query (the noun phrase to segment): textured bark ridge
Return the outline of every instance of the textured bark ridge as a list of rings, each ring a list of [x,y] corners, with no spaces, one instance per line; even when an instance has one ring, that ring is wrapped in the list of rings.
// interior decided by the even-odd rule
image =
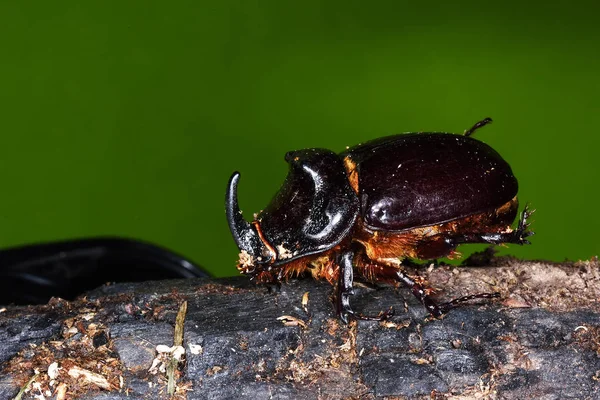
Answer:
[[[366,399],[387,398],[526,399],[600,398],[600,267],[597,260],[560,264],[489,257],[470,258],[468,262],[482,267],[422,267],[408,272],[425,277],[441,301],[468,294],[500,291],[502,299],[459,307],[440,320],[429,320],[424,309],[405,288],[357,286],[352,306],[359,311],[372,314],[394,305],[396,316],[384,323],[362,321],[343,325],[335,315],[330,300],[332,289],[328,284],[307,279],[293,280],[276,290],[254,285],[243,277],[225,279],[168,281],[103,286],[78,301],[68,302],[57,299],[44,306],[0,308],[0,399],[11,399],[22,391],[23,398],[98,399],[186,398],[191,399]],[[183,323],[183,346],[174,346],[177,315]],[[173,395],[167,394],[170,380]],[[187,302],[187,312],[180,306]]]

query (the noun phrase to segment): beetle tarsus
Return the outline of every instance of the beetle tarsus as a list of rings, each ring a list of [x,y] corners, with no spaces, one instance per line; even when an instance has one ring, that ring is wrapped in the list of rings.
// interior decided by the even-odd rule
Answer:
[[[535,232],[528,230],[531,224],[528,220],[529,218],[536,210],[529,210],[529,204],[526,204],[521,214],[517,227],[513,232],[516,240],[514,243],[521,244],[531,244],[526,238],[535,234]]]
[[[505,234],[498,234],[496,239],[494,237],[495,242],[489,242],[498,244],[503,243],[509,243],[521,245],[532,244],[526,238],[534,235],[536,233],[529,230],[531,224],[528,220],[531,215],[536,211],[534,210],[530,210],[528,203],[524,208],[522,212],[516,229],[509,233]]]
[[[493,299],[501,297],[499,292],[495,292],[493,293],[482,293],[471,295],[469,295],[454,299],[448,302],[438,305],[439,310],[442,312],[442,315],[447,313],[452,309],[457,307],[463,303],[478,299]]]
[[[338,290],[337,303],[337,312],[344,323],[348,324],[350,317],[357,320],[379,321],[383,321],[388,319],[392,317],[395,312],[393,307],[390,307],[388,310],[382,311],[376,316],[365,315],[360,313],[355,312],[350,305],[349,297],[353,294],[352,291],[348,291]]]
[[[349,324],[349,315],[354,319],[358,320],[375,321],[384,321],[392,317],[395,312],[393,307],[390,307],[388,310],[382,311],[376,316],[370,316],[355,312],[351,308],[344,310],[340,313],[340,317],[344,323]]]

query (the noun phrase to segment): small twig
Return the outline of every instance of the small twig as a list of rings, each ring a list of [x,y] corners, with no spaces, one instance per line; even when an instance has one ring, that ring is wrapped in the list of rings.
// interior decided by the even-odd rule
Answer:
[[[173,343],[174,347],[181,346],[183,345],[184,324],[187,311],[187,301],[184,301],[181,305],[178,312],[176,319],[174,331],[174,341]],[[172,396],[175,393],[176,387],[175,371],[179,362],[179,360],[174,357],[172,357],[167,366],[167,371],[168,383],[167,390],[168,394]]]
[[[21,400],[23,395],[27,389],[33,382],[36,378],[38,374],[36,373],[34,373],[34,374],[29,380],[20,390],[13,400]]]

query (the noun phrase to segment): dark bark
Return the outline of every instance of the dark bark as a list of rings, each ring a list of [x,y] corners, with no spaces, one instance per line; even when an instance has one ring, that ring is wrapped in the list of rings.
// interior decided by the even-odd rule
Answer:
[[[357,286],[352,305],[359,311],[372,314],[394,305],[397,314],[387,323],[362,321],[344,326],[334,314],[331,299],[332,288],[328,284],[307,279],[290,281],[277,290],[256,286],[243,277],[226,279],[166,281],[105,286],[76,301],[53,300],[46,306],[6,307],[0,314],[0,398],[12,398],[31,378],[35,370],[39,371],[24,398],[49,390],[53,396],[68,398],[118,399],[166,398],[167,372],[161,372],[161,361],[169,362],[167,352],[154,365],[155,374],[149,372],[157,355],[157,345],[173,346],[175,319],[181,304],[187,300],[184,335],[185,357],[173,377],[177,382],[176,397],[194,399],[252,399],[381,398],[389,396],[416,398],[461,398],[552,399],[600,397],[600,269],[597,261],[557,264],[493,258],[487,267],[426,267],[408,272],[426,277],[430,286],[438,289],[437,298],[441,301],[471,293],[501,291],[502,299],[456,308],[440,320],[429,320],[424,309],[405,288]],[[305,311],[302,300],[307,291],[310,297]]]

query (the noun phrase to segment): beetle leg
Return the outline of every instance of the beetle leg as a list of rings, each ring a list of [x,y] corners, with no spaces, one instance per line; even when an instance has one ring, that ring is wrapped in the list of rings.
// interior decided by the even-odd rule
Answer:
[[[340,263],[339,281],[336,289],[337,293],[336,299],[337,301],[337,312],[344,323],[349,323],[348,317],[355,314],[350,305],[350,297],[353,293],[353,282],[352,253],[350,252],[346,252],[341,256]],[[348,261],[349,257],[351,261]]]
[[[394,312],[392,308],[388,310],[380,312],[378,316],[368,316],[355,312],[350,305],[350,297],[353,293],[353,265],[354,251],[346,251],[341,256],[339,261],[340,269],[339,278],[336,290],[336,295],[337,311],[341,319],[347,324],[349,316],[356,319],[363,320],[367,320],[382,321],[387,319],[392,316]]]
[[[444,314],[454,308],[458,307],[462,303],[477,299],[492,299],[501,297],[499,292],[494,292],[492,293],[482,293],[471,295],[469,295],[454,299],[448,302],[438,305],[438,309]]]
[[[497,298],[501,295],[498,293],[482,293],[464,296],[445,303],[437,304],[429,295],[424,287],[402,271],[397,269],[395,273],[398,281],[404,283],[424,306],[432,316],[438,318],[442,316],[452,309],[455,308],[462,303],[477,299],[488,299]]]
[[[498,244],[509,243],[522,245],[531,243],[526,238],[535,234],[529,230],[530,223],[527,220],[535,210],[530,211],[527,205],[522,212],[516,229],[511,232],[505,233],[467,233],[449,237],[444,240],[450,246],[454,247],[460,244],[467,243],[483,243]]]
[[[423,305],[431,315],[437,318],[442,316],[445,312],[445,311],[441,309],[433,299],[428,295],[427,291],[424,287],[409,276],[400,270],[395,270],[396,280],[402,283],[410,289],[412,293]]]
[[[532,236],[536,233],[529,230],[530,224],[528,221],[529,217],[536,211],[534,210],[529,210],[529,204],[526,204],[521,214],[521,217],[518,223],[517,229],[514,230],[513,233],[517,237],[523,242],[520,244],[530,244],[530,242],[524,238]]]
[[[366,278],[380,280],[390,282],[397,282],[402,283],[411,290],[412,294],[418,299],[433,317],[438,318],[442,316],[452,309],[457,307],[462,303],[477,299],[488,299],[500,297],[500,293],[482,293],[464,296],[445,303],[437,304],[430,296],[427,289],[415,279],[414,279],[398,268],[384,265],[370,263],[360,266]]]
[[[429,295],[427,289],[400,269],[396,267],[384,265],[376,263],[367,263],[365,264],[359,265],[359,269],[365,278],[376,281],[383,281],[391,283],[401,283],[410,289],[413,295],[420,301],[430,314],[436,317],[441,317],[444,313]]]

